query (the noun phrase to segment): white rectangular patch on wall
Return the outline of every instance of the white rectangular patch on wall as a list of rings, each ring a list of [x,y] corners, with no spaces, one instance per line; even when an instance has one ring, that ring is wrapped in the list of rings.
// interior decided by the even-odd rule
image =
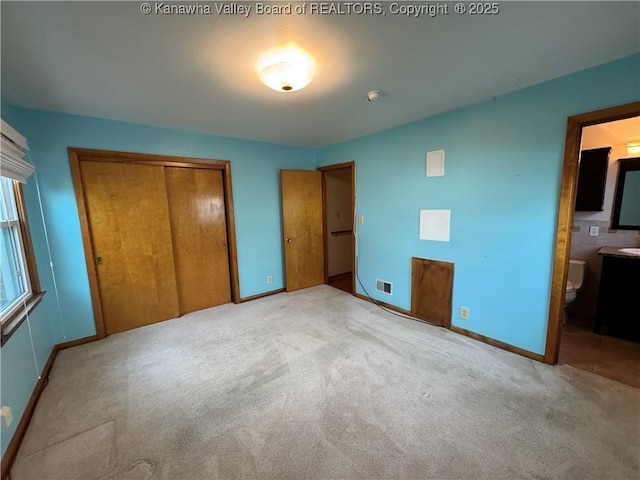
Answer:
[[[426,159],[426,176],[429,177],[444,176],[444,170],[445,150],[437,150],[435,151],[427,152]]]
[[[449,242],[450,240],[450,222],[451,210],[420,210],[420,240],[427,240]]]

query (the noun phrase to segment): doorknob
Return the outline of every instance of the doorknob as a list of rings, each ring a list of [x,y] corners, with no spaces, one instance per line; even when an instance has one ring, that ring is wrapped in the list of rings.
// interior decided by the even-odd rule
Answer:
[[[287,243],[291,243],[293,241],[289,238],[286,238]]]
[[[103,264],[103,260],[102,257],[97,257],[96,260],[96,262],[98,265],[102,265]]]

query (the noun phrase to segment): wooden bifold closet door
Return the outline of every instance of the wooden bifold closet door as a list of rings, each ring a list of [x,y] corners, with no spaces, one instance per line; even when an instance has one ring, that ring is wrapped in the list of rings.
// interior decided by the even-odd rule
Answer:
[[[107,335],[177,317],[185,313],[230,302],[229,264],[222,171],[211,169],[187,168],[119,162],[81,160],[80,167],[84,199],[93,249],[102,313]]]

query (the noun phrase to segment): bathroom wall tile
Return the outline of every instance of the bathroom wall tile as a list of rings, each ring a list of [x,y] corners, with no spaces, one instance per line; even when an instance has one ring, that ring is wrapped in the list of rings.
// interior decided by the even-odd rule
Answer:
[[[591,319],[595,317],[602,259],[597,252],[602,246],[625,247],[640,247],[640,231],[630,230],[616,230],[610,228],[610,222],[606,221],[582,220],[575,220],[572,228],[571,259],[586,260],[587,264],[587,278],[582,291],[577,300],[567,308],[570,312],[583,317]],[[596,238],[589,235],[590,226],[599,226],[599,234]]]

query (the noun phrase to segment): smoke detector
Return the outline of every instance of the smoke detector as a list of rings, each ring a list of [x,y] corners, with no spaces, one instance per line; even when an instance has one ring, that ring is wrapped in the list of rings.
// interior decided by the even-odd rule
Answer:
[[[371,91],[367,94],[367,98],[368,102],[372,102],[377,100],[381,98],[383,96],[383,92],[378,90],[373,90],[375,91]]]

